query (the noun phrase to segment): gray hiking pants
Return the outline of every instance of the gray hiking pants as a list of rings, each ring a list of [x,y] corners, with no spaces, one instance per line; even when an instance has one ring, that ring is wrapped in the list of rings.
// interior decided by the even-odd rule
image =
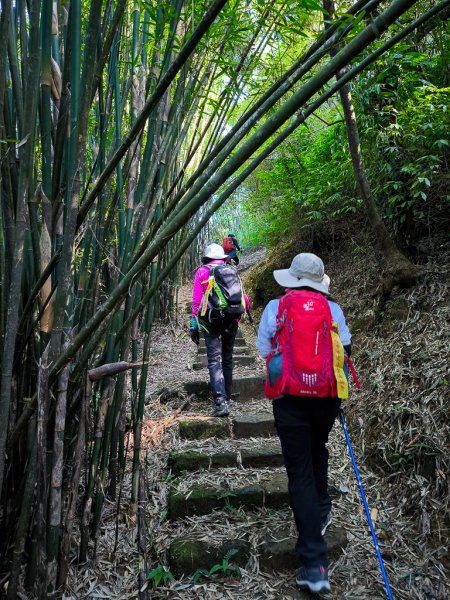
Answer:
[[[226,324],[222,330],[218,333],[203,333],[206,347],[209,373],[214,402],[216,405],[231,399],[234,342],[237,332],[238,324],[235,320],[230,323]]]

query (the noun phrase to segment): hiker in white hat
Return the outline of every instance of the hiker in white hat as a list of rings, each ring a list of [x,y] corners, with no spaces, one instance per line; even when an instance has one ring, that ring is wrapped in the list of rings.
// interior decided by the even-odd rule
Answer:
[[[229,408],[231,401],[234,344],[240,318],[245,311],[250,309],[250,303],[248,297],[244,294],[241,282],[235,267],[229,263],[229,258],[220,245],[213,243],[205,248],[202,259],[203,265],[197,270],[194,278],[192,298],[192,315],[190,321],[190,336],[195,343],[199,344],[199,331],[201,331],[205,341],[210,379],[214,403],[213,416],[224,417],[229,415]]]
[[[327,487],[328,455],[326,443],[341,402],[348,390],[344,369],[345,355],[350,356],[351,336],[341,309],[329,296],[330,278],[325,274],[323,261],[313,253],[302,253],[295,256],[289,268],[273,271],[274,278],[286,291],[281,297],[270,301],[263,312],[258,333],[257,346],[261,356],[267,359],[267,379],[265,385],[266,396],[273,399],[273,411],[277,432],[280,438],[289,484],[290,505],[293,511],[298,533],[296,549],[301,565],[296,577],[296,585],[315,593],[329,591],[327,546],[323,537],[331,519],[331,502]]]

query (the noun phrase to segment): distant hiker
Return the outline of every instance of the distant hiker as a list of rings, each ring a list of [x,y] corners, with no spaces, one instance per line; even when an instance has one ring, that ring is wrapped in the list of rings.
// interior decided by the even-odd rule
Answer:
[[[239,263],[239,259],[237,255],[237,251],[242,251],[235,236],[233,232],[229,232],[227,237],[223,238],[222,247],[224,251],[233,263],[237,266]]]
[[[327,490],[328,454],[326,444],[340,405],[340,399],[348,396],[347,380],[344,374],[344,357],[350,355],[351,336],[341,309],[328,295],[329,277],[325,275],[323,261],[315,254],[303,253],[294,257],[289,269],[275,270],[273,274],[276,281],[286,290],[281,298],[270,301],[263,312],[258,333],[257,346],[261,356],[267,359],[267,380],[265,384],[266,397],[273,399],[273,412],[287,472],[290,502],[298,532],[296,550],[302,565],[296,576],[296,584],[313,592],[329,591],[327,547],[323,537],[331,519],[331,501]]]
[[[214,405],[213,416],[221,417],[229,415],[229,406],[231,399],[233,360],[233,348],[240,318],[245,311],[250,309],[250,304],[248,298],[243,292],[243,288],[235,267],[226,262],[227,256],[220,245],[213,243],[206,247],[202,260],[203,266],[197,270],[194,279],[192,299],[192,316],[190,322],[190,332],[191,338],[195,343],[199,344],[199,329],[203,334],[206,346],[208,366]]]

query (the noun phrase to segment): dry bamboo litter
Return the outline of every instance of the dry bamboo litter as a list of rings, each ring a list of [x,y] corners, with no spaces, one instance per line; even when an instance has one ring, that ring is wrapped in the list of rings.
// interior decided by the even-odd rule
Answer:
[[[445,397],[438,379],[446,376],[442,347],[448,347],[448,328],[442,327],[448,318],[447,293],[442,286],[443,270],[430,260],[425,266],[425,281],[412,292],[394,297],[388,305],[385,324],[392,328],[389,335],[389,353],[386,349],[386,331],[369,329],[355,335],[355,362],[365,388],[358,397],[353,394],[347,408],[358,464],[395,597],[402,600],[446,599],[450,594],[446,560],[448,532],[436,516],[445,514],[448,497],[448,432]],[[251,512],[223,510],[174,522],[164,520],[167,496],[168,451],[188,448],[208,451],[257,446],[260,440],[222,440],[217,444],[210,440],[187,442],[178,440],[175,415],[184,404],[183,414],[206,414],[208,406],[183,395],[182,384],[187,378],[198,379],[199,375],[188,370],[196,351],[183,329],[157,325],[151,359],[153,363],[148,389],[151,399],[146,408],[146,516],[152,565],[165,564],[168,546],[175,538],[188,535],[207,542],[213,536],[217,545],[230,538],[247,540],[255,553],[240,580],[201,581],[197,586],[188,579],[173,581],[151,592],[152,598],[191,599],[195,598],[248,600],[265,599],[284,600],[298,598],[292,587],[292,572],[264,573],[259,568],[258,549],[264,531],[286,531],[286,523],[294,534],[290,510],[272,511],[260,508]],[[330,436],[330,481],[340,492],[333,502],[333,522],[346,529],[349,540],[347,550],[329,567],[333,592],[326,597],[354,600],[383,599],[385,595],[364,513],[340,426],[336,424]],[[110,553],[116,507],[108,504],[103,514],[102,534],[97,563],[84,572],[72,586],[73,598],[85,597],[88,593],[127,599],[136,593],[136,577],[131,566],[136,555],[137,523],[124,502],[119,515],[119,544],[114,558]],[[436,480],[431,480],[401,463],[380,469],[372,457],[374,450],[387,460],[394,454],[417,448],[425,440],[432,441],[436,450]],[[358,314],[375,314],[376,304],[354,294],[339,275],[331,270],[332,280],[341,303],[349,307],[350,321]],[[375,263],[373,257],[361,256],[364,268],[356,262],[351,272],[345,275],[353,280],[356,289],[370,287],[370,269]],[[189,481],[218,482],[213,469],[191,473],[180,480],[187,490]],[[410,306],[403,324],[389,315],[401,298]],[[168,384],[180,394],[171,402],[161,403],[157,392]],[[430,290],[433,294],[428,313],[417,315],[417,307],[430,297]],[[237,467],[229,472],[245,481],[251,472]],[[264,401],[255,402],[255,408],[262,409]],[[417,366],[418,355],[422,356],[420,370]],[[159,427],[164,422],[169,423],[166,429]]]

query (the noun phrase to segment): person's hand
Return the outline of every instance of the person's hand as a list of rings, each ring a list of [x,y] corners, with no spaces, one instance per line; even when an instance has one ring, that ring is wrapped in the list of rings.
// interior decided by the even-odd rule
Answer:
[[[189,334],[192,341],[197,345],[199,344],[199,338],[198,323],[196,318],[192,316],[190,319],[189,324]]]
[[[197,345],[199,345],[199,331],[197,330],[191,330],[190,328],[190,337],[193,342]]]

